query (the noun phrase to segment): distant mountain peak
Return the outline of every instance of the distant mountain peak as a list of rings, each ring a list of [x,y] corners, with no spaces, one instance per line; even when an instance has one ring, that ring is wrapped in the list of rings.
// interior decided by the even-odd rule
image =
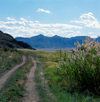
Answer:
[[[44,35],[42,34],[40,34],[36,36],[44,37]]]
[[[45,36],[42,34],[35,36],[31,38],[23,39],[25,38],[17,38],[17,40],[26,42],[27,43],[33,47],[33,48],[42,49],[67,49],[65,48],[69,49],[77,47],[75,45],[75,43],[78,41],[81,45],[84,39],[85,41],[86,37],[87,36],[77,36],[69,38],[63,37],[56,35],[55,35],[51,37]],[[100,38],[95,39],[99,42],[100,42]]]
[[[55,35],[52,37],[59,37],[61,36]]]

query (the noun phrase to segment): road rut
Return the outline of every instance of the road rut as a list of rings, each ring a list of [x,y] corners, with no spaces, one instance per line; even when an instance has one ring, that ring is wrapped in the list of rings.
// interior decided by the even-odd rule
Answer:
[[[36,67],[37,67],[37,65],[36,61],[32,58],[32,61],[34,65],[31,69],[28,75],[27,76],[27,80],[25,86],[26,92],[24,98],[23,97],[23,102],[39,102],[39,97],[36,89],[36,85],[34,79],[35,75],[34,75]]]
[[[23,62],[22,63],[17,65],[10,70],[2,76],[0,78],[0,89],[3,88],[4,85],[7,81],[12,75],[15,71],[25,64],[26,60],[26,58],[27,57],[23,56]]]

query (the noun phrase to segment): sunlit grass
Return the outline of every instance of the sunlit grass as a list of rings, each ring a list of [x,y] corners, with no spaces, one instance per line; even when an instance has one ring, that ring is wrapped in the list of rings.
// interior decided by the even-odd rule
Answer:
[[[11,69],[12,67],[20,63],[21,63],[22,59],[22,54],[20,52],[14,51],[9,51],[9,50],[5,52],[5,51],[0,50],[0,75],[4,72]]]

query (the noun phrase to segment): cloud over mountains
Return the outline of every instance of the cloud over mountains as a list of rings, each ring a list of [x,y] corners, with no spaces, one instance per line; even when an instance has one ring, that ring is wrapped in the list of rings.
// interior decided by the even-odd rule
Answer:
[[[82,14],[79,19],[79,20],[72,21],[76,23],[84,24],[84,26],[91,28],[99,28],[100,30],[100,25],[99,21],[95,18],[92,12],[90,12],[86,14]]]
[[[95,18],[92,12],[90,12],[86,14],[82,14],[79,19],[75,20],[72,20],[71,24],[58,24],[60,23],[52,24],[43,24],[38,21],[33,21],[28,19],[22,18],[17,19],[15,18],[7,17],[6,20],[2,21],[0,21],[0,29],[3,30],[3,31],[11,34],[15,37],[19,36],[26,37],[34,36],[39,34],[43,34],[47,36],[52,36],[57,35],[66,37],[79,36],[84,36],[82,35],[88,36],[86,35],[93,37],[95,37],[99,35],[100,33],[100,25],[99,21]],[[45,11],[41,9],[38,10],[41,12],[49,13],[49,11]]]

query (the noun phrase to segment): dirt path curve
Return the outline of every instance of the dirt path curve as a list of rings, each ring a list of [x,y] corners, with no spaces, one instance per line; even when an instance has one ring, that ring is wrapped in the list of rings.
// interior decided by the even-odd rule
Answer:
[[[2,88],[7,81],[16,70],[25,64],[26,60],[26,58],[27,57],[23,56],[23,62],[22,63],[17,65],[10,70],[2,76],[0,78],[0,90]]]
[[[27,77],[28,78],[25,86],[26,90],[25,96],[23,100],[23,102],[39,102],[39,97],[37,92],[36,87],[34,80],[34,75],[35,77],[34,73],[37,66],[37,65],[36,61],[32,58],[32,61],[34,65],[31,69]]]

